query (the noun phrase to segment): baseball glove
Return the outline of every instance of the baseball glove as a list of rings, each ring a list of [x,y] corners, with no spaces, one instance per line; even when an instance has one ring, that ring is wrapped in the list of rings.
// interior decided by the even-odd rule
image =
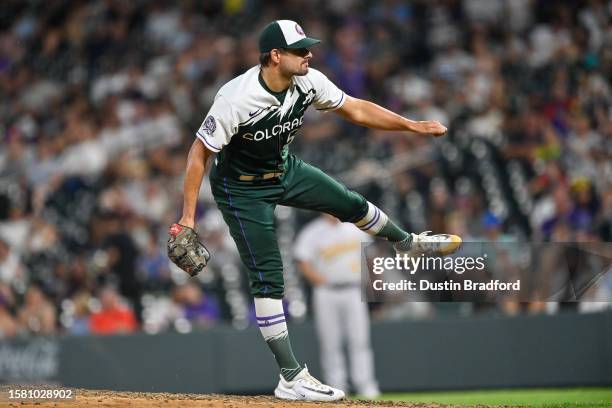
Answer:
[[[169,228],[169,237],[167,245],[167,251],[169,259],[176,265],[193,277],[203,270],[210,258],[210,254],[206,247],[198,240],[197,233],[191,228],[175,223]]]

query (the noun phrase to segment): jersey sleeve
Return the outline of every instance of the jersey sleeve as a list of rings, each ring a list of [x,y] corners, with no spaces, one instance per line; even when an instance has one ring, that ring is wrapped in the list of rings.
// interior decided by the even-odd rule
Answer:
[[[236,122],[233,108],[229,101],[222,95],[217,95],[213,104],[197,132],[196,135],[204,144],[208,149],[214,152],[218,152],[226,145],[230,142],[231,138],[236,132],[238,127]]]
[[[314,99],[313,104],[317,110],[325,111],[329,111],[337,109],[341,107],[345,100],[345,93],[341,90],[322,73],[320,71],[310,68],[311,73],[310,78],[313,84],[316,93]]]
[[[315,240],[313,235],[316,235],[313,230],[311,226],[307,227],[298,234],[294,248],[294,257],[299,261],[313,261],[315,257],[316,253]]]

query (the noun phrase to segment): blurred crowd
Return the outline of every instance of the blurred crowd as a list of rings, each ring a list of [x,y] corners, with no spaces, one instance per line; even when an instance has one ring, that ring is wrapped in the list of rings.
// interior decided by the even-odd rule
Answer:
[[[330,114],[308,113],[305,125],[291,147],[292,151],[357,189],[412,231],[454,232],[471,238],[553,241],[612,242],[612,0],[451,0],[417,1],[298,0],[279,2],[260,0],[172,1],[118,0],[72,1],[3,1],[0,11],[0,339],[28,333],[120,333],[143,329],[152,332],[170,329],[185,331],[230,320],[248,326],[252,312],[238,255],[204,181],[198,213],[199,232],[214,256],[209,269],[198,279],[190,280],[170,265],[165,254],[166,228],[180,217],[182,179],[188,148],[220,85],[257,63],[256,33],[272,19],[296,19],[310,35],[324,41],[313,49],[313,64],[351,96],[372,100],[414,119],[437,119],[450,129],[449,137],[436,139],[359,129]],[[284,230],[280,245],[291,245],[291,238],[312,215],[299,212],[280,221],[291,224]],[[299,316],[305,308],[295,306],[292,310]]]

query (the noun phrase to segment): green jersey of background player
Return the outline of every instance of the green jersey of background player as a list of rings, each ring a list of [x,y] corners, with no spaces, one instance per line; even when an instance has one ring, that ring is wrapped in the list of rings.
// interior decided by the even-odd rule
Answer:
[[[370,102],[346,95],[318,70],[308,67],[313,56],[310,47],[321,41],[306,36],[298,23],[281,19],[264,27],[259,39],[260,64],[225,84],[218,92],[189,152],[184,187],[183,217],[170,229],[173,236],[186,228],[194,228],[196,202],[207,162],[217,152],[210,176],[212,192],[247,269],[259,327],[280,368],[280,379],[274,395],[282,399],[327,401],[344,398],[344,392],[323,384],[310,375],[305,365],[298,362],[292,351],[283,309],[283,266],[275,234],[274,207],[279,204],[329,213],[344,222],[351,222],[367,233],[391,241],[398,252],[447,254],[457,250],[462,240],[457,236],[408,233],[393,223],[382,210],[326,174],[289,153],[289,145],[302,125],[304,112],[312,104],[317,110],[331,111],[358,125],[389,131],[408,131],[426,135],[443,136],[448,130],[436,121],[412,121]]]

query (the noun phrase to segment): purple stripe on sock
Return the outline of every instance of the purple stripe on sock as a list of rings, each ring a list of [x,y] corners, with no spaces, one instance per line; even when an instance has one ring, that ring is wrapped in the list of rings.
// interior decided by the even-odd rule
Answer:
[[[278,314],[270,316],[256,317],[258,321],[259,320],[271,320],[282,316],[283,317],[286,315],[283,313],[279,313],[281,314]]]
[[[376,223],[380,218],[380,212],[378,208],[375,208],[375,214],[373,220],[372,220],[367,224],[365,226],[361,227],[362,230],[366,230],[370,228],[374,225],[376,224]]]
[[[375,212],[372,219],[365,225],[361,227],[362,230],[366,230],[370,228],[376,223],[380,216],[380,212],[378,208],[376,206],[375,208]]]
[[[234,210],[235,216],[239,223],[241,229],[242,235],[244,239],[251,257],[253,268],[257,270],[260,282],[263,281],[263,277],[262,272],[258,269],[253,252],[251,248],[244,229],[243,225],[239,216],[239,212],[233,205],[232,199],[227,186],[227,179],[228,178],[224,177],[224,189],[228,197],[230,208]],[[267,284],[264,288],[264,293],[267,293]]]
[[[258,323],[258,327],[268,327],[273,326],[277,324],[283,323],[287,320],[283,319],[282,319],[273,322],[267,321],[263,323]]]

